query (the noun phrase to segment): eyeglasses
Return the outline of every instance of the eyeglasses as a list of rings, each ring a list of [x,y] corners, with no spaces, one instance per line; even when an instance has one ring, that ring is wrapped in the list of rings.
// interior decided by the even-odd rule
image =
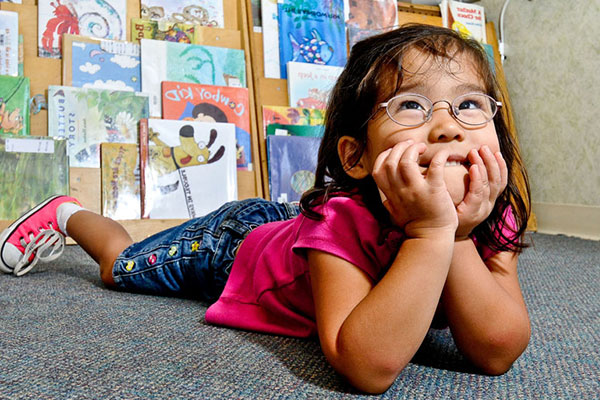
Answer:
[[[502,103],[487,95],[482,93],[469,93],[456,97],[451,103],[446,100],[441,100],[433,102],[428,98],[419,94],[405,93],[396,96],[387,101],[378,105],[378,110],[381,108],[386,108],[386,112],[391,120],[400,125],[408,127],[413,127],[421,125],[431,120],[433,112],[434,105],[441,102],[447,103],[454,118],[459,121],[465,124],[474,126],[483,125],[491,121],[496,114]]]

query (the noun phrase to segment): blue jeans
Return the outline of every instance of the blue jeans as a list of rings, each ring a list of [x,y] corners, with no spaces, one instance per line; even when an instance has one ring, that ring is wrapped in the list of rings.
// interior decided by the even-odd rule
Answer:
[[[113,267],[113,278],[118,288],[129,291],[153,294],[191,297],[210,302],[216,301],[222,292],[230,272],[237,249],[247,234],[257,226],[270,222],[286,220],[298,216],[299,207],[293,204],[272,202],[261,199],[249,199],[227,203],[217,210],[202,217],[189,220],[182,224],[158,233],[140,242],[133,244],[123,251],[116,260]]]

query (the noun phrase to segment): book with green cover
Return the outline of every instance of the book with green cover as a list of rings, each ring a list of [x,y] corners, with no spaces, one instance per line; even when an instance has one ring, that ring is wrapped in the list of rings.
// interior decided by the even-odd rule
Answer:
[[[0,133],[23,135],[29,135],[30,131],[30,115],[29,110],[30,88],[30,80],[26,77],[17,77],[0,75]]]
[[[69,195],[69,173],[67,153],[67,141],[62,139],[34,136],[27,137],[1,134],[0,139],[0,192],[0,220],[14,220],[27,211],[50,196],[58,194]]]
[[[148,118],[148,95],[129,91],[108,90],[62,86],[50,86],[48,90],[48,126],[49,136],[67,137],[69,141],[69,161],[71,167],[100,168],[100,143],[106,142],[129,143],[137,143],[139,119]]]

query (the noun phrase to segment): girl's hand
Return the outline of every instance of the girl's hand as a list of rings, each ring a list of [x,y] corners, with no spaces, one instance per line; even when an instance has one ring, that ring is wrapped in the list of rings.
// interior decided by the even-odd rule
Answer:
[[[468,156],[471,166],[469,170],[469,179],[470,177],[469,189],[463,201],[457,206],[456,210],[458,215],[459,225],[456,234],[456,238],[460,240],[465,238],[471,233],[473,229],[487,218],[490,214],[498,197],[507,185],[508,175],[508,171],[507,166],[500,152],[493,154],[488,146],[484,146],[478,151],[472,149]]]
[[[374,164],[372,175],[377,185],[386,197],[383,202],[395,225],[404,228],[405,234],[409,237],[427,237],[438,230],[455,231],[458,223],[457,213],[444,181],[444,168],[449,154],[445,151],[441,151],[434,156],[425,175],[421,173],[418,162],[419,155],[425,152],[427,146],[423,143],[413,144],[412,140],[398,143],[393,147],[379,154]]]

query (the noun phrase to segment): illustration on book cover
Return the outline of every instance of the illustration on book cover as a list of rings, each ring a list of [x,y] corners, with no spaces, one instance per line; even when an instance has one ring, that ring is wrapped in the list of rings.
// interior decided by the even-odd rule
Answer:
[[[237,178],[235,158],[235,125],[228,123],[215,123],[150,119],[148,123],[148,161],[142,173],[144,177],[144,217],[155,218],[191,218],[205,214],[219,207],[229,201],[237,199]]]
[[[200,25],[204,26],[224,28],[224,21],[223,0],[205,0],[201,1],[195,0],[180,0],[176,1],[170,0],[141,0],[141,15],[143,19],[148,19],[162,21],[180,22]]]
[[[120,46],[123,42],[110,41],[94,42],[72,40],[72,80],[71,85],[77,87],[120,90],[133,91],[137,92],[141,91],[141,71],[140,64],[141,58],[139,45],[129,43],[125,46]]]
[[[126,40],[126,0],[40,0],[38,7],[38,57],[61,58],[61,50],[62,34],[70,34],[100,38]]]

